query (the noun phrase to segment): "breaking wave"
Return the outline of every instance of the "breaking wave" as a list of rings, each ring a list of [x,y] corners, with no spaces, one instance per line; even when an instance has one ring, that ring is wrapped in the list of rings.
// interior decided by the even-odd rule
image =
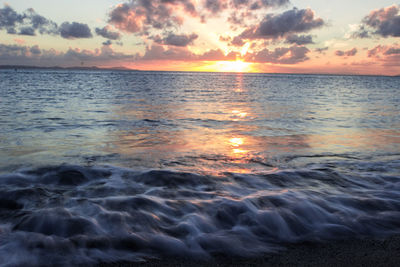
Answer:
[[[94,264],[99,262],[128,261],[139,261],[145,258],[168,256],[211,257],[216,254],[243,256],[253,256],[278,250],[286,244],[307,241],[323,241],[368,236],[383,236],[400,232],[400,177],[380,174],[356,177],[339,173],[328,166],[293,170],[284,170],[266,173],[248,174],[226,173],[220,176],[211,176],[163,170],[138,171],[110,166],[92,167],[63,165],[21,171],[0,176],[0,262],[10,266],[27,264],[40,265],[50,262],[61,265],[82,264]]]
[[[139,261],[146,258],[168,256],[211,257],[216,254],[252,256],[281,249],[285,244],[307,241],[325,241],[357,237],[390,235],[400,232],[400,177],[371,173],[357,176],[338,172],[332,168],[320,165],[312,168],[249,174],[226,173],[220,176],[212,176],[163,170],[138,171],[110,166],[92,167],[62,165],[21,171],[0,175],[0,261],[6,265],[40,265],[50,262],[61,265],[82,264],[94,264],[99,262],[128,261]]]

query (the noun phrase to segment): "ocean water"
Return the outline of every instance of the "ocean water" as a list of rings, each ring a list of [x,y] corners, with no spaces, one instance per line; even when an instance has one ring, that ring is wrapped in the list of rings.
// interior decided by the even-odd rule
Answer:
[[[220,254],[251,257],[284,249],[287,244],[307,241],[328,242],[339,239],[387,236],[400,233],[400,77],[261,74],[110,71],[37,70],[0,70],[0,266],[57,264],[62,265],[89,264],[127,260],[134,261],[165,256],[178,256],[205,258]]]

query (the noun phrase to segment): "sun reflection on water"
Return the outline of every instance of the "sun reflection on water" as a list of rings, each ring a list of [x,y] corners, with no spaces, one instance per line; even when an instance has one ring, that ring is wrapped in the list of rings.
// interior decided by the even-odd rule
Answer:
[[[244,142],[243,138],[232,138],[230,139],[229,140],[230,144],[234,147],[239,147],[239,146],[244,144]]]

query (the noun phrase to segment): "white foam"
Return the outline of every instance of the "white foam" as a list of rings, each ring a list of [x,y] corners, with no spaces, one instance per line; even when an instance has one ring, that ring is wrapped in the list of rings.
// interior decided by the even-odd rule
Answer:
[[[261,253],[275,251],[287,242],[322,241],[355,237],[387,235],[400,232],[400,177],[379,175],[361,176],[356,177],[338,173],[326,168],[278,171],[273,173],[255,174],[227,174],[223,178],[162,170],[141,172],[113,167],[63,166],[28,170],[0,176],[0,189],[3,193],[0,199],[0,261],[5,265],[39,265],[50,261],[55,264],[79,264],[125,260],[134,261],[149,257],[170,256],[209,257],[216,253],[224,253],[229,255],[252,256]]]

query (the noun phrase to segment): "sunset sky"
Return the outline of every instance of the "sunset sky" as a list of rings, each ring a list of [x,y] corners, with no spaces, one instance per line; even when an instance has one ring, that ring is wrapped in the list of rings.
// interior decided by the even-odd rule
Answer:
[[[72,66],[124,67],[145,70],[208,71],[233,71],[256,72],[373,74],[400,75],[400,5],[392,0],[323,1],[319,0],[143,0],[134,1],[102,0],[76,0],[62,1],[40,0],[0,0],[0,65]]]

